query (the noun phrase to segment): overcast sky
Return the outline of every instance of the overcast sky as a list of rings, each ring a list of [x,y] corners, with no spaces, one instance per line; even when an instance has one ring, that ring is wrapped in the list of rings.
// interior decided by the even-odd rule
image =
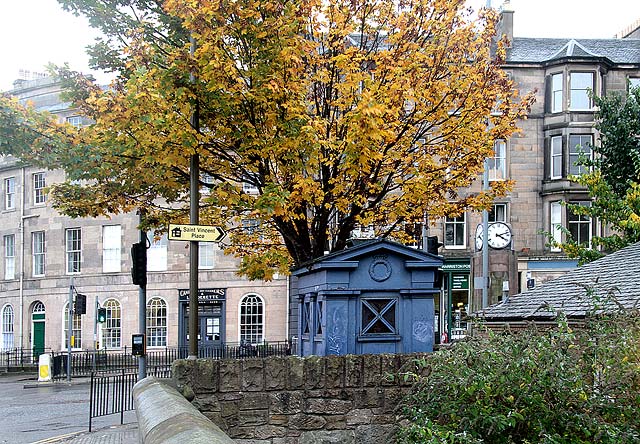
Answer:
[[[88,71],[85,47],[92,42],[96,34],[87,24],[85,20],[62,10],[56,0],[0,0],[0,91],[10,89],[20,69],[44,73],[47,63],[61,64],[68,62],[73,70]],[[608,38],[640,19],[640,0],[510,0],[514,12],[514,35],[524,37],[553,37]],[[476,8],[486,5],[487,0],[468,0],[469,4]],[[503,0],[492,0],[493,7],[499,7]],[[103,82],[108,76],[97,75]]]

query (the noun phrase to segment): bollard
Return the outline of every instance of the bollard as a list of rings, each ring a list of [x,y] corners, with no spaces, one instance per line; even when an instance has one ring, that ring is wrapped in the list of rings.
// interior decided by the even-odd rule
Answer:
[[[39,361],[38,366],[39,370],[38,372],[39,376],[38,378],[38,382],[46,382],[51,381],[51,356],[48,354],[41,354],[39,357]]]

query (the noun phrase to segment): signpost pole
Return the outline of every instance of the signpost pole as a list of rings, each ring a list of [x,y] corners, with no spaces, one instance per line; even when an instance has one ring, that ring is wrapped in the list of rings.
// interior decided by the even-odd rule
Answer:
[[[191,239],[190,244],[189,291],[189,350],[188,359],[196,359],[198,355],[198,279],[199,241]],[[191,156],[190,161],[190,223],[198,225],[199,221],[199,155],[196,150]],[[199,133],[199,112],[197,99],[196,99],[190,121],[191,126]],[[190,35],[190,41],[191,45],[190,50],[192,56],[194,55],[196,46],[194,37]],[[191,73],[190,77],[191,83],[195,83],[195,76]]]

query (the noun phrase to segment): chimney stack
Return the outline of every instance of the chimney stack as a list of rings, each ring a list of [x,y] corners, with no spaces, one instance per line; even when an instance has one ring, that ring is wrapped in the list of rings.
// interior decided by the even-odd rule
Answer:
[[[500,10],[500,17],[498,27],[498,37],[500,38],[504,35],[509,41],[509,47],[513,39],[513,18],[514,12],[510,4],[510,0],[505,0]]]

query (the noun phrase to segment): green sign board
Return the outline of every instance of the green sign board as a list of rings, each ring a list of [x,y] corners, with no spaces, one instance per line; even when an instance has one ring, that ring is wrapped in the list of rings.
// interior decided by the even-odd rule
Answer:
[[[453,274],[452,277],[452,289],[454,290],[465,289],[469,289],[469,275],[465,274]]]

